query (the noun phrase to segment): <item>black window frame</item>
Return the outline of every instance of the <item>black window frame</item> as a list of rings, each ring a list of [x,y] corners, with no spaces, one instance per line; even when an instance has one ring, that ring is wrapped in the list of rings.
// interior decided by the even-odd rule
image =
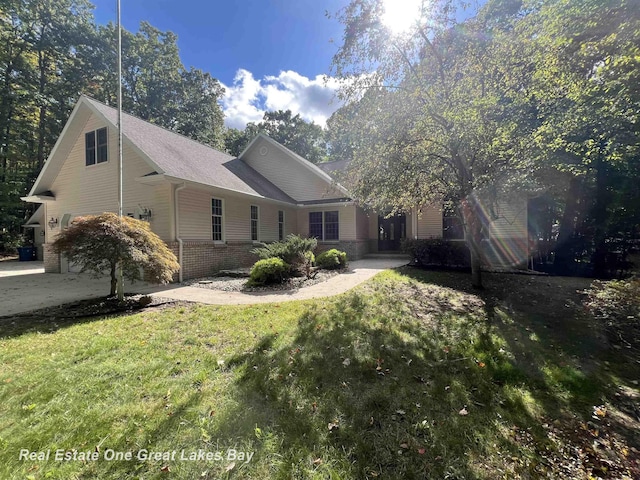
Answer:
[[[255,205],[250,205],[250,225],[251,241],[259,241],[259,206]],[[255,211],[255,216],[253,215]]]
[[[85,133],[85,166],[91,166],[102,163],[108,162],[108,130],[106,126],[101,128]]]
[[[284,210],[278,210],[278,240],[283,242],[284,238],[284,230],[285,214]]]
[[[218,242],[224,242],[224,205],[223,200],[218,198],[212,197],[211,202],[211,224],[212,240]]]
[[[339,241],[339,210],[331,211],[321,211],[309,212],[309,237],[314,237],[321,241]]]

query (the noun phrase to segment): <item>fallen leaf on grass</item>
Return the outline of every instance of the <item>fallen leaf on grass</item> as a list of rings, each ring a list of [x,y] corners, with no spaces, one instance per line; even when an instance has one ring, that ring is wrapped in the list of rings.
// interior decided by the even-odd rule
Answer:
[[[171,472],[170,467],[168,465],[164,465],[166,466],[163,466],[160,470],[163,472]]]
[[[328,430],[330,431],[334,431],[332,430],[337,429],[339,428],[339,424],[336,422],[332,422],[328,423]]]
[[[604,418],[606,415],[606,406],[602,405],[598,406],[594,406],[593,409],[593,418],[599,419],[600,418]]]
[[[422,455],[426,453],[426,449],[424,448],[420,448],[416,451],[421,455]]]
[[[467,411],[466,406],[458,412],[460,414],[458,415],[464,416],[468,415],[469,412]]]
[[[345,358],[342,363],[344,367],[345,366],[349,366],[351,362],[352,361],[348,358]]]
[[[322,459],[321,458],[318,458],[314,459],[312,463],[315,465],[318,465],[322,463]]]
[[[400,447],[404,449],[408,449],[409,447],[407,443],[402,443],[401,442]]]
[[[228,472],[235,468],[236,464],[235,462],[231,462],[225,469],[225,471]]]

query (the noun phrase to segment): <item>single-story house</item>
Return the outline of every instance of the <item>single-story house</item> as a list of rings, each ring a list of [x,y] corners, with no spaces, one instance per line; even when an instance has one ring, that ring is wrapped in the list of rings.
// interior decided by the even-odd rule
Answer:
[[[359,259],[371,252],[399,250],[402,238],[459,237],[460,232],[452,226],[441,206],[427,206],[390,218],[367,212],[354,201],[347,190],[333,179],[331,172],[343,166],[340,161],[315,165],[263,134],[258,135],[237,158],[130,115],[123,113],[123,214],[149,221],[152,229],[175,252],[181,266],[180,279],[202,277],[221,269],[249,266],[257,259],[250,252],[256,243],[277,241],[292,233],[318,238],[320,249],[338,248],[347,252],[349,260]],[[116,109],[88,97],[81,96],[29,194],[23,200],[42,204],[45,272],[67,272],[75,269],[62,257],[53,253],[50,246],[56,234],[78,216],[118,211],[118,134]],[[527,246],[527,223],[526,208],[505,208],[504,221],[496,220],[491,227],[491,236],[496,239],[497,263],[510,263],[523,258],[517,251]]]

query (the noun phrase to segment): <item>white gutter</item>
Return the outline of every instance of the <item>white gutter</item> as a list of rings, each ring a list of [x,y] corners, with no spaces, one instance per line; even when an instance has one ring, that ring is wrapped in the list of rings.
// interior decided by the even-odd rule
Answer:
[[[182,282],[183,280],[183,242],[180,237],[179,216],[179,191],[186,188],[186,183],[182,182],[184,183],[175,189],[174,196],[175,225],[175,232],[176,240],[179,245],[179,251],[178,260],[180,268],[179,273],[179,281]]]

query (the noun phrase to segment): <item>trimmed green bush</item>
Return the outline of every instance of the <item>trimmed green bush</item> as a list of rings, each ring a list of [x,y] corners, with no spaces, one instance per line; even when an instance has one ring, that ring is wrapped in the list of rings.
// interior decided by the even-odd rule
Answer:
[[[471,266],[470,257],[470,252],[465,242],[451,241],[441,239],[404,239],[401,246],[402,251],[410,255],[416,262],[419,266],[456,267],[462,267],[467,268]]]
[[[316,265],[321,268],[328,269],[332,269],[345,268],[347,261],[347,256],[345,252],[335,249],[331,249],[324,252],[317,256],[316,261]]]
[[[251,269],[250,276],[248,283],[251,286],[256,286],[277,283],[281,283],[289,276],[290,266],[281,259],[279,258],[268,258],[256,262]]]

